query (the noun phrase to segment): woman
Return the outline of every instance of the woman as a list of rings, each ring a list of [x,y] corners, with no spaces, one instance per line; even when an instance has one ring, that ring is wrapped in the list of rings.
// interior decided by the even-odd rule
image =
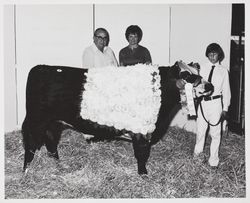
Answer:
[[[120,50],[119,55],[119,60],[120,66],[125,66],[134,65],[139,63],[143,64],[147,64],[147,65],[152,63],[150,52],[149,53],[148,49],[140,45],[139,44],[142,38],[142,31],[140,27],[136,25],[131,25],[126,29],[125,36],[126,38],[129,44],[129,45]]]

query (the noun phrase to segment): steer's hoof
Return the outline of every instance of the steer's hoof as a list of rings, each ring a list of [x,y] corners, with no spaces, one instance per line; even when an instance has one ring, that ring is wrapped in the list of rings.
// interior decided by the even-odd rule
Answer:
[[[142,166],[144,167],[140,167],[138,170],[138,174],[141,175],[147,175],[148,173],[146,167]]]
[[[30,164],[27,164],[27,165],[23,167],[22,171],[24,175],[26,175],[29,169]]]

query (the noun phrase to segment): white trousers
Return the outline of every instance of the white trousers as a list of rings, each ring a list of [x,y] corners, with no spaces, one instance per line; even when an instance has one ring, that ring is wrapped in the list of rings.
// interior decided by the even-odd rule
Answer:
[[[221,98],[218,98],[218,99],[207,101],[202,100],[201,104],[202,106],[203,112],[206,119],[205,121],[201,112],[200,106],[199,106],[197,114],[197,129],[196,142],[194,150],[194,154],[198,155],[199,153],[203,152],[205,142],[206,132],[208,128],[208,124],[206,121],[207,120],[209,123],[214,124],[218,123],[219,120],[221,116],[222,111],[222,107]],[[209,160],[208,161],[211,166],[217,166],[219,162],[219,149],[221,138],[221,123],[215,126],[210,125],[209,133],[211,137],[210,154]]]

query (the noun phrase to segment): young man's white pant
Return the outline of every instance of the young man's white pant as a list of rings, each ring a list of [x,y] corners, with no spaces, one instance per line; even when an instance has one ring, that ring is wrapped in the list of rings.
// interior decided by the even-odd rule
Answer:
[[[222,107],[221,98],[218,98],[218,99],[207,101],[202,100],[201,104],[202,106],[204,115],[207,121],[212,124],[216,124],[219,120],[221,116],[222,111]],[[209,133],[212,139],[211,141],[210,150],[210,156],[208,161],[211,166],[217,166],[219,162],[219,148],[221,137],[221,123],[213,127],[210,124],[210,128]],[[205,140],[206,135],[206,131],[208,127],[208,123],[204,120],[203,115],[202,117],[200,106],[199,106],[197,114],[197,128],[196,143],[194,151],[194,154],[197,155],[203,151]]]

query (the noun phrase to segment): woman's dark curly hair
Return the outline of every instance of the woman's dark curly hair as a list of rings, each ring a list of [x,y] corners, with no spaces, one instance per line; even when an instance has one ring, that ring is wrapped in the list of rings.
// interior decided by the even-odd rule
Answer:
[[[138,25],[130,25],[126,30],[125,34],[127,41],[130,34],[137,34],[138,38],[138,43],[141,41],[143,33],[141,29]]]
[[[224,58],[225,57],[224,52],[220,45],[216,43],[212,43],[210,44],[209,44],[206,50],[206,54],[205,52],[206,57],[208,57],[208,54],[211,53],[217,53],[218,55],[218,59],[220,63]]]

